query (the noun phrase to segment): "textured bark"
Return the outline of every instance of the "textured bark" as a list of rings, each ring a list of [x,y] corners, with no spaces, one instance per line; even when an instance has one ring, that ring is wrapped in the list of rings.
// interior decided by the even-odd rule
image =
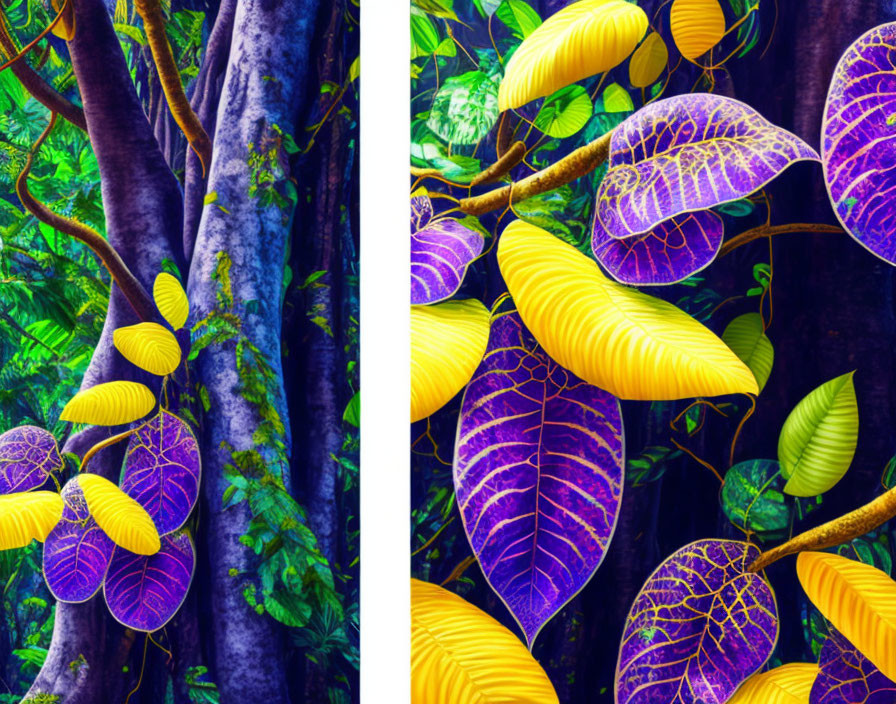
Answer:
[[[277,376],[277,409],[289,428],[282,378],[280,329],[282,275],[294,207],[280,208],[258,202],[262,192],[253,188],[253,155],[272,153],[279,167],[273,188],[282,189],[288,177],[286,153],[275,128],[293,133],[307,96],[308,54],[318,6],[314,0],[274,3],[263,0],[240,0],[236,10],[231,51],[219,109],[208,190],[217,192],[217,202],[226,208],[210,207],[203,210],[189,280],[189,294],[198,320],[217,306],[215,272],[219,253],[226,253],[232,262],[230,277],[243,333],[260,349]],[[228,484],[222,472],[231,459],[230,451],[221,447],[223,441],[236,451],[254,448],[252,435],[260,420],[256,409],[241,395],[233,342],[207,348],[198,358],[198,368],[208,392],[212,410],[203,429],[204,480],[202,489],[207,511],[205,548],[208,554],[214,670],[223,702],[262,701],[272,704],[289,701],[282,659],[282,629],[269,617],[255,614],[243,597],[244,580],[230,576],[229,570],[251,571],[255,564],[254,555],[238,541],[250,520],[245,502],[223,510],[221,497]]]

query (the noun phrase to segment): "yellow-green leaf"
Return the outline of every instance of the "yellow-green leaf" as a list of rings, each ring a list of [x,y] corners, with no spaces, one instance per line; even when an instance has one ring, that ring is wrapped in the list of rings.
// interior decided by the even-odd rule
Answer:
[[[632,55],[629,64],[629,73],[630,83],[636,88],[645,88],[658,79],[668,62],[668,50],[664,41],[659,33],[651,32]]]
[[[546,98],[534,121],[535,127],[549,136],[562,139],[567,138],[575,134],[587,124],[593,113],[593,104],[586,90],[577,84],[563,88]]]
[[[152,410],[156,403],[156,398],[150,389],[141,383],[126,381],[114,381],[97,385],[78,392],[64,407],[60,416],[60,420],[94,425],[107,426],[126,424],[144,417]]]
[[[447,301],[434,305],[411,307],[411,421],[415,422],[434,413],[464,388],[471,378],[485,351],[489,329],[489,312],[477,299]]]
[[[723,11],[717,0],[674,0],[670,12],[670,28],[674,41],[680,52],[687,59],[694,60],[716,45],[725,34],[725,19]]]
[[[151,321],[116,329],[113,334],[114,345],[128,361],[153,374],[165,376],[175,371],[181,360],[181,350],[176,338],[167,328]]]
[[[556,704],[559,700],[547,675],[520,640],[510,631],[487,614],[455,594],[436,585],[411,579],[411,682],[413,704],[466,704],[475,702],[500,704]]]
[[[153,297],[159,311],[165,320],[176,330],[183,327],[189,317],[189,303],[186,293],[177,278],[167,272],[162,272],[156,277],[153,288]]]
[[[348,78],[348,82],[351,83],[359,77],[360,73],[360,57],[356,57],[350,66],[349,71]]]
[[[830,553],[806,552],[799,554],[797,562],[797,574],[806,594],[822,615],[889,679],[896,681],[896,582],[885,573],[875,567]]]
[[[757,313],[748,313],[737,317],[728,325],[722,335],[722,339],[732,350],[750,369],[756,378],[760,393],[766,384],[772,369],[774,358],[774,349],[770,340],[765,334],[762,317]]]
[[[152,519],[143,507],[112,482],[99,475],[93,474],[82,474],[76,477],[84,495],[90,513],[100,527],[115,544],[131,552],[142,555],[153,555],[160,550],[160,537]]]
[[[645,34],[648,24],[647,16],[641,8],[625,0],[580,0],[558,11],[530,34],[517,49],[507,64],[499,93],[499,107],[502,111],[518,107],[593,75],[607,71],[624,61]]]
[[[63,500],[58,493],[47,491],[33,491],[29,492],[15,493],[0,496],[0,551],[27,546],[33,539],[43,542],[60,519],[63,511]]]
[[[816,663],[789,663],[768,671],[755,674],[746,680],[726,704],[809,704],[809,696],[819,669]]]
[[[779,436],[778,453],[782,474],[788,480],[784,488],[785,493],[796,496],[815,496],[829,490],[841,479],[850,466],[856,449],[859,425],[858,410],[853,379],[854,371],[822,384],[801,400],[786,419]]]
[[[506,228],[500,238],[497,255],[501,273],[527,327],[550,356],[579,377],[626,400],[665,400],[736,393],[759,393],[753,373],[714,333],[674,305],[607,279],[592,259],[536,226],[517,220]]]

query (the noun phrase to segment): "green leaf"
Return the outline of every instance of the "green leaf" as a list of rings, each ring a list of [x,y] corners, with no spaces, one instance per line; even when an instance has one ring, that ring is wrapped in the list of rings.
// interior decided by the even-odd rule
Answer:
[[[433,54],[441,42],[441,38],[435,25],[429,16],[415,7],[411,7],[411,21],[412,59]]]
[[[536,127],[551,137],[566,138],[578,133],[588,122],[592,115],[593,109],[592,102],[587,92],[582,86],[572,85],[561,89],[546,98],[534,121]]]
[[[458,20],[457,16],[453,10],[453,0],[412,0],[412,6],[435,16],[453,20]]]
[[[722,339],[732,350],[750,369],[756,378],[760,393],[767,382],[772,369],[774,358],[774,349],[771,342],[764,332],[762,317],[757,313],[747,313],[736,318],[728,325],[722,335]]]
[[[755,209],[755,204],[748,198],[742,199],[719,205],[714,209],[719,212],[734,217],[744,217],[750,215]]]
[[[720,495],[720,502],[726,515],[733,524],[746,532],[758,534],[760,538],[770,540],[785,537],[789,531],[791,518],[791,506],[782,491],[783,480],[779,463],[773,460],[749,460],[735,465],[728,470]]]
[[[514,37],[522,40],[529,36],[543,22],[537,12],[528,4],[522,0],[504,0],[495,12],[498,19],[508,27]]]
[[[496,123],[499,115],[497,98],[498,94],[498,85],[493,78],[484,72],[476,70],[446,79],[434,99],[427,125],[434,133],[449,143],[461,145],[469,145],[474,144],[484,137]]]
[[[603,105],[604,112],[612,113],[617,112],[629,112],[634,111],[634,105],[630,95],[622,86],[617,83],[612,83],[605,88],[602,95]]]
[[[357,391],[352,397],[345,409],[342,420],[355,427],[360,427],[360,391]]]
[[[784,488],[785,493],[797,496],[813,496],[829,490],[841,479],[852,462],[857,442],[859,419],[853,379],[854,371],[835,378],[818,387],[800,401],[785,421],[779,438],[778,457],[782,467],[782,473],[788,481]]]
[[[312,613],[312,606],[295,594],[283,589],[279,589],[265,596],[264,603],[265,610],[276,620],[288,626],[295,627],[304,627]]]

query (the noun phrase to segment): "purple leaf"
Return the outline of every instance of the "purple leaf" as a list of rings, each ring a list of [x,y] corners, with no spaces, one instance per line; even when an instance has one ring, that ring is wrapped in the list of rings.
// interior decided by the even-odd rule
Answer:
[[[39,487],[45,483],[52,473],[62,470],[63,462],[56,441],[52,434],[38,427],[26,425],[11,429],[0,435],[0,495],[18,492],[26,492]]]
[[[896,264],[896,207],[893,200],[893,192],[896,187],[896,131],[893,126],[896,110],[896,22],[879,26],[865,33],[848,48],[837,65],[831,81],[822,124],[822,150],[824,173],[834,211],[844,228],[862,245],[891,264]]]
[[[49,590],[59,602],[78,603],[90,599],[101,587],[115,547],[113,543],[91,517],[84,523],[63,518],[50,533],[45,541],[43,553],[43,572]]]
[[[810,694],[810,704],[893,704],[896,700],[896,684],[885,676],[856,648],[837,630],[830,626],[830,634],[821,651],[819,658],[819,671]]]
[[[794,162],[802,160],[818,160],[818,155],[796,136],[771,124],[752,108],[736,100],[709,94],[689,94],[658,101],[643,108],[627,119],[612,133],[610,147],[609,168],[598,189],[596,211],[598,221],[611,237],[622,238],[650,231],[663,221],[682,213],[705,209],[744,197],[761,188]]]
[[[587,583],[602,561],[616,524],[623,486],[623,438],[619,402],[614,396],[577,378],[546,355],[515,312],[498,315],[492,322],[487,352],[464,393],[455,452],[454,480],[457,500],[469,541],[489,583],[511,611],[531,645],[543,625]]]
[[[747,572],[745,567],[760,554],[758,548],[748,543],[722,540],[700,540],[685,546],[666,559],[647,580],[635,600],[625,624],[616,675],[616,704],[720,704],[727,701],[742,682],[759,670],[772,654],[778,635],[777,609],[773,593],[760,575]]]
[[[411,233],[415,232],[423,228],[429,223],[433,216],[433,208],[431,200],[428,196],[425,189],[420,189],[411,195]]]
[[[722,219],[711,211],[706,210],[678,216],[659,224],[648,233],[620,239],[612,238],[595,219],[592,240],[592,246],[595,256],[611,276],[622,283],[636,285],[648,285],[671,284],[684,280],[710,264],[718,253],[722,241],[724,228]]]
[[[425,228],[411,233],[411,304],[430,304],[449,298],[459,289],[469,264],[481,254],[484,242],[481,234],[464,226],[459,222],[450,218],[430,222]]]
[[[195,552],[189,534],[185,530],[161,537],[161,550],[152,556],[137,555],[118,547],[115,551],[105,582],[104,594],[110,611],[114,618],[127,627],[140,631],[151,632],[158,630],[174,616],[185,598],[191,582],[195,566]]]
[[[187,423],[163,409],[159,414],[137,430],[129,442],[125,464],[124,477],[121,482],[120,488],[144,507],[154,522],[160,535],[170,533],[180,528],[187,520],[197,500],[200,477],[200,458],[198,444]]]

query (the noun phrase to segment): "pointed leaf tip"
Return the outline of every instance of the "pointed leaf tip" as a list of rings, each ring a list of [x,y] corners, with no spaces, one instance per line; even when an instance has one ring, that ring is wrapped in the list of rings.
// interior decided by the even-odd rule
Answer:
[[[43,542],[62,516],[63,500],[58,493],[47,491],[34,491],[23,493],[16,493],[0,496],[0,551],[27,546],[33,539]]]
[[[128,361],[153,374],[163,376],[173,373],[181,362],[181,349],[176,337],[166,328],[154,322],[145,322],[134,325],[116,329],[113,334],[113,344]]]
[[[157,307],[162,316],[174,329],[178,330],[184,326],[189,316],[189,303],[186,293],[177,278],[165,271],[156,276],[153,288],[153,296]]]
[[[156,398],[150,389],[141,383],[126,381],[115,381],[96,385],[78,392],[64,407],[59,420],[103,426],[111,426],[129,423],[146,416],[156,404]]]
[[[135,500],[126,494],[115,484],[101,476],[94,474],[81,474],[77,478],[87,503],[91,516],[115,544],[133,553],[140,555],[153,555],[160,550],[160,538],[155,525],[147,511]]]

